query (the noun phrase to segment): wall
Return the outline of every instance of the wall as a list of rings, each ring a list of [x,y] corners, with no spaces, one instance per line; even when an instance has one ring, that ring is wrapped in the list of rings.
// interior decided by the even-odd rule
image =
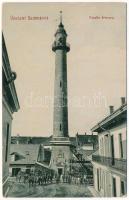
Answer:
[[[109,197],[113,196],[113,177],[116,178],[116,196],[118,197],[122,196],[121,191],[121,181],[124,181],[125,187],[125,193],[126,191],[126,181],[125,174],[120,173],[115,170],[113,171],[111,168],[101,164],[100,162],[100,164],[96,162],[92,162],[93,164],[94,182],[94,186],[95,190],[99,192],[101,196]],[[98,134],[99,136],[99,154],[100,156],[111,157],[111,145],[110,141],[111,139],[111,135],[113,135],[114,139],[114,157],[117,158],[121,158],[120,146],[119,139],[119,133],[123,134],[122,135],[123,153],[123,159],[126,159],[126,123],[122,123],[124,124],[120,125],[117,127],[110,130],[110,135],[109,132],[105,131],[100,134]],[[98,185],[97,168],[99,172],[99,180],[100,186],[98,190]]]
[[[119,133],[123,134],[122,135],[123,152],[123,157],[125,160],[127,156],[126,155],[126,148],[127,150],[126,143],[126,123],[123,123],[123,124],[117,127],[110,130],[110,134],[106,131],[105,131],[100,134],[99,135],[99,155],[109,157],[111,156],[111,152],[110,139],[110,135],[113,135],[114,139],[114,154],[115,158],[121,158],[120,150],[119,137]],[[108,135],[108,137],[106,140],[106,135]]]
[[[94,186],[95,190],[99,192],[100,194],[100,196],[105,197],[111,197],[112,195],[111,182],[112,178],[111,180],[111,175],[110,171],[108,171],[106,167],[94,162],[93,163],[93,168],[94,182]],[[99,187],[98,184],[98,178],[99,180]],[[97,169],[98,171],[100,173],[97,173]]]
[[[3,178],[3,194],[6,189],[4,187],[5,184],[9,174],[9,166],[10,158],[9,153],[10,149],[11,137],[11,129],[12,121],[12,117],[7,104],[6,103],[4,99],[3,100],[2,109],[3,117],[2,134],[2,141],[3,139],[2,144],[3,144],[2,155],[2,160],[3,158],[2,166],[3,172],[2,170]],[[7,161],[5,161],[6,151],[6,144],[8,143],[8,147]],[[9,124],[9,131],[8,138],[8,142],[7,141],[7,124]]]
[[[35,168],[35,167],[36,166],[32,165],[27,166],[29,165],[24,165],[16,164],[18,165],[13,164],[15,165],[10,165],[9,170],[9,175],[12,176],[12,170],[14,169],[21,168],[19,169],[23,172],[26,172],[26,169],[29,169],[33,171]]]
[[[101,197],[113,197],[114,193],[113,195],[113,176],[116,180],[116,196],[119,197],[124,195],[121,192],[121,181],[125,182],[124,183],[125,191],[125,195],[127,191],[126,190],[126,178],[118,175],[118,174],[113,173],[110,169],[105,166],[101,165],[97,163],[93,162],[93,167],[94,183],[94,187],[96,191],[98,191]],[[98,179],[99,177],[99,189],[98,186]],[[99,173],[99,175],[98,177],[97,171],[98,169]]]

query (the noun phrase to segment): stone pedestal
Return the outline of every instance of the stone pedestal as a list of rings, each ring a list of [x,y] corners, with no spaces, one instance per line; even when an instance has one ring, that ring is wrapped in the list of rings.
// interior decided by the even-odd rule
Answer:
[[[51,140],[52,150],[51,162],[50,164],[51,168],[55,170],[59,175],[64,174],[68,174],[70,171],[70,160],[72,156],[72,153],[70,149],[71,144],[69,140],[69,138],[63,137],[62,138],[58,139],[60,138],[53,138],[52,142]]]

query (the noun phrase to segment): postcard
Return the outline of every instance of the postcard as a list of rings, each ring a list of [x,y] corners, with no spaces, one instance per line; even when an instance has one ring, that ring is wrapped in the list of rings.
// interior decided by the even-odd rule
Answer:
[[[36,2],[10,2],[2,4],[2,120],[2,189],[4,197],[22,197],[27,198],[46,197],[80,197],[84,198],[97,197],[126,197],[127,193],[127,137],[126,132],[127,118],[126,81],[126,3],[100,2],[102,3],[58,2],[54,3]]]

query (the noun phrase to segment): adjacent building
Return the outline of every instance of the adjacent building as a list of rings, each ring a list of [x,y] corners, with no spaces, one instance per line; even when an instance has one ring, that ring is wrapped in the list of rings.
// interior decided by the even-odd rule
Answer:
[[[2,149],[3,159],[2,165],[3,172],[2,170],[3,178],[2,176],[3,184],[3,192],[4,196],[5,194],[8,189],[8,184],[9,168],[9,154],[11,139],[11,130],[13,117],[13,113],[18,111],[19,107],[19,104],[17,95],[14,83],[14,81],[16,78],[16,73],[11,70],[11,68],[8,55],[6,46],[3,34],[2,36],[2,76],[3,80],[2,85],[3,89],[2,98],[2,119],[3,117],[2,126],[2,139],[3,151]]]
[[[82,150],[91,151],[96,151],[94,150],[98,149],[98,135],[92,134],[93,135],[89,134],[85,133],[86,134],[81,134],[77,133],[76,136],[76,142],[77,146],[80,150],[81,147]]]
[[[38,157],[39,159],[41,158],[40,154],[43,155],[43,154],[40,149],[40,145],[28,144],[11,144],[10,151],[10,169],[9,167],[10,176],[15,176],[17,175],[19,171],[27,173],[30,173],[30,171],[33,171],[35,167],[35,163],[38,161]]]
[[[93,154],[92,159],[94,178],[94,184],[95,190],[99,192],[100,196],[107,197],[118,197],[125,196],[127,192],[127,179],[126,181],[127,175],[127,151],[126,153],[127,145],[126,146],[127,138],[126,132],[127,112],[127,105],[124,98],[122,96],[121,100],[122,104],[121,105],[118,109],[114,111],[114,107],[110,105],[110,115],[105,118],[101,121],[96,124],[91,130],[94,132],[98,132],[99,148],[98,155],[94,155]]]
[[[49,148],[43,148],[45,147],[41,144],[11,144],[10,151],[10,166],[9,168],[10,176],[15,177],[16,177],[19,172],[23,174],[29,174],[37,170],[42,172],[46,172],[46,171],[50,172],[51,171],[49,165],[50,164],[51,152]]]

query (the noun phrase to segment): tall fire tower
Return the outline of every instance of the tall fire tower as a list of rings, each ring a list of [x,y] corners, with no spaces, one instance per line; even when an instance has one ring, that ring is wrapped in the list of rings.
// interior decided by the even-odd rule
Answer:
[[[64,28],[64,26],[62,22],[62,13],[60,10],[60,22],[58,26],[58,28],[55,34],[55,40],[52,46],[52,49],[55,53],[55,74],[54,95],[54,106],[53,127],[53,136],[51,142],[52,149],[51,162],[50,164],[51,168],[55,170],[59,175],[67,173],[70,169],[70,159],[72,155],[70,148],[71,143],[70,143],[68,131],[68,116],[67,95],[67,54],[70,50],[70,45],[66,42],[67,34]]]

